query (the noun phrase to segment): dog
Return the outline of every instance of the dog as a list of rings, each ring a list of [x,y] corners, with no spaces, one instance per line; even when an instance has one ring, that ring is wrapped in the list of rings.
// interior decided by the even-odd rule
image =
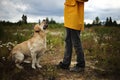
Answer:
[[[21,63],[26,62],[31,62],[31,67],[34,69],[36,69],[37,66],[37,68],[41,68],[43,67],[39,64],[40,62],[40,57],[46,50],[46,35],[45,31],[48,26],[48,24],[46,20],[43,20],[40,24],[36,24],[34,27],[34,32],[33,37],[28,40],[16,45],[12,50],[10,56],[15,63],[15,66],[19,68],[19,69],[23,69],[24,68],[21,64]],[[31,59],[31,61],[29,60],[27,59]]]

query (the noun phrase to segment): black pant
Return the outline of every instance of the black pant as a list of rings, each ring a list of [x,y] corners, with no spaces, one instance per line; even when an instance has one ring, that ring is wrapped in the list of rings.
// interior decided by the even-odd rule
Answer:
[[[65,45],[65,51],[63,60],[63,64],[65,64],[69,66],[70,66],[71,62],[72,52],[72,47],[74,46],[75,51],[77,56],[77,64],[76,65],[80,67],[85,67],[84,53],[82,47],[80,37],[80,31],[79,30],[75,30],[68,28],[66,28],[66,32]]]

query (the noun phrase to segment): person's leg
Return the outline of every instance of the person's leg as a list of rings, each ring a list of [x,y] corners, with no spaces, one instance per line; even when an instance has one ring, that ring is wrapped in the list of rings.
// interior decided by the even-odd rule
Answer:
[[[59,64],[60,68],[66,69],[69,68],[71,61],[72,51],[72,47],[71,34],[71,29],[67,28],[66,27],[66,31],[65,44],[65,50],[64,55],[63,62],[60,62]]]
[[[83,51],[80,37],[80,31],[76,30],[72,30],[71,32],[72,42],[74,46],[77,57],[77,62],[76,66],[79,67],[84,68],[85,66],[84,52]]]
[[[65,50],[64,54],[63,63],[68,65],[69,66],[71,62],[72,51],[72,47],[71,34],[71,29],[67,28],[66,27],[66,32],[65,45]]]

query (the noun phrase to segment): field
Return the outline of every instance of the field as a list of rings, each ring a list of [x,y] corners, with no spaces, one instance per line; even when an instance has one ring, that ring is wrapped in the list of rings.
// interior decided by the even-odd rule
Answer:
[[[84,51],[86,61],[86,65],[85,72],[83,73],[74,73],[70,72],[67,70],[57,69],[55,65],[56,65],[63,59],[64,51],[64,46],[65,30],[63,26],[63,24],[50,24],[49,27],[46,32],[47,32],[47,52],[42,56],[41,57],[41,64],[43,67],[42,69],[32,70],[30,64],[23,64],[25,69],[21,70],[16,68],[13,64],[6,60],[6,58],[10,53],[11,49],[17,44],[28,39],[32,37],[33,33],[33,28],[34,24],[25,24],[27,25],[22,25],[20,26],[16,25],[8,26],[0,25],[0,80],[120,80],[120,76],[119,78],[120,72],[120,57],[119,59],[120,53],[120,28],[118,27],[105,27],[101,26],[97,27],[85,28],[85,29],[81,34],[82,43]],[[71,66],[72,68],[76,62],[76,56],[74,51],[73,54]]]

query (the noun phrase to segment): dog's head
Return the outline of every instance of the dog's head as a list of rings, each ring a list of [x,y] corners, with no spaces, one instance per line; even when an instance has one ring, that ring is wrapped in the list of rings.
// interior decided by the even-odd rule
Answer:
[[[46,30],[47,26],[48,28],[48,22],[45,20],[43,20],[40,24],[36,24],[34,28],[34,31],[37,32],[43,31]]]

